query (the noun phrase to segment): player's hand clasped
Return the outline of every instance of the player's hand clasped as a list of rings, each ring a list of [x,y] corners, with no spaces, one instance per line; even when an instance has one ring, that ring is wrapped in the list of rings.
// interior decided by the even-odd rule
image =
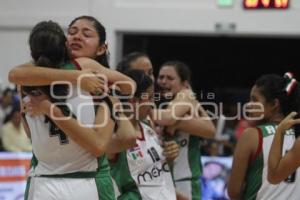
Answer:
[[[84,70],[83,69],[82,74],[79,78],[79,80],[80,88],[95,95],[98,95],[109,92],[108,91],[108,86],[107,79],[97,71],[88,69],[89,70]]]
[[[179,153],[179,148],[178,144],[174,141],[164,141],[163,144],[164,151],[163,154],[166,158],[167,161],[170,162],[174,161],[178,155]]]

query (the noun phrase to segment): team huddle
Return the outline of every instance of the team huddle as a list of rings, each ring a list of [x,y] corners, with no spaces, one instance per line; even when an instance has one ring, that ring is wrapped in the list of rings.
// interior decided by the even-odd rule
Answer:
[[[81,16],[71,21],[66,37],[60,25],[52,21],[43,21],[34,26],[28,39],[32,61],[13,68],[9,73],[9,80],[18,86],[23,118],[22,122],[28,136],[31,140],[33,156],[25,194],[25,200],[79,200],[88,199],[111,200],[115,199],[126,200],[174,200],[201,199],[201,188],[199,179],[201,175],[200,138],[214,138],[216,130],[212,120],[196,98],[190,84],[191,74],[187,65],[179,61],[168,61],[162,64],[155,81],[151,62],[147,54],[136,52],[125,56],[116,66],[116,70],[110,69],[108,59],[105,27],[92,16]],[[245,129],[237,144],[230,178],[228,182],[228,194],[231,199],[298,199],[297,195],[299,175],[296,170],[300,164],[300,142],[297,138],[298,129],[293,127],[300,123],[296,116],[300,106],[299,87],[291,72],[282,77],[272,74],[264,75],[257,80],[251,90],[249,107],[252,111],[249,116],[260,119],[253,122],[253,127]],[[158,92],[161,98],[154,101],[154,97]],[[257,103],[264,108],[259,110]]]

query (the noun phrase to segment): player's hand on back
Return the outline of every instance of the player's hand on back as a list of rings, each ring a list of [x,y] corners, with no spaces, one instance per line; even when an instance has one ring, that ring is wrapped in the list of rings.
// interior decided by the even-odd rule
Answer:
[[[24,102],[23,104],[23,108],[24,112],[29,114],[32,117],[41,115],[45,114],[50,111],[51,107],[51,103],[47,95],[45,95],[42,91],[38,90],[37,90],[36,94],[28,94],[28,101]]]

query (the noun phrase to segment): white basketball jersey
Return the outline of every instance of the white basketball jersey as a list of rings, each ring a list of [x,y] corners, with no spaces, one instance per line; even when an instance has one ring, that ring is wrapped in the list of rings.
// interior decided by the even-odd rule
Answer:
[[[291,200],[295,200],[299,199],[299,195],[297,191],[299,191],[300,187],[299,181],[300,177],[298,170],[287,179],[275,185],[269,183],[267,179],[268,161],[269,154],[272,143],[277,126],[273,124],[266,124],[258,127],[259,134],[261,146],[261,151],[259,152],[254,160],[252,160],[246,175],[246,182],[243,197],[245,199],[250,199],[267,200],[271,199],[278,200],[286,199]],[[282,155],[286,154],[287,151],[291,149],[295,141],[294,129],[289,129],[284,136],[284,141],[282,151]]]
[[[50,133],[49,128],[50,124],[45,122],[45,116],[31,117],[27,114],[26,119],[30,129],[33,149],[33,152],[37,160],[37,164],[34,168],[33,175],[50,175],[63,174],[77,172],[89,172],[96,171],[98,167],[98,162],[97,158],[76,143],[69,137],[65,138],[61,134],[54,135]],[[93,100],[91,96],[84,92],[82,92],[84,96],[79,97],[77,93],[76,86],[73,89],[73,95],[65,101],[70,105],[69,107],[71,111],[76,117],[78,121],[84,125],[90,126],[94,123],[95,115],[95,110]]]
[[[134,200],[138,199],[149,200],[175,200],[176,198],[174,186],[168,164],[167,164],[163,155],[163,148],[162,148],[157,134],[148,126],[140,122],[140,126],[142,131],[143,137],[137,140],[137,145],[134,147],[122,153],[118,156],[118,160],[116,164],[112,166],[112,175],[116,182],[121,193],[120,199],[127,199],[129,198]],[[133,194],[128,194],[133,191],[137,191]]]

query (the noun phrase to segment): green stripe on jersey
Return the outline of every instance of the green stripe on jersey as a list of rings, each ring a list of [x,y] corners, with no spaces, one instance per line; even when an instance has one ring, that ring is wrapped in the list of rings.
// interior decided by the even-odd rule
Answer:
[[[34,167],[32,168],[34,168],[38,165],[38,161],[34,153],[33,152],[32,160],[31,158],[30,168]]]
[[[201,188],[200,177],[202,173],[201,155],[200,144],[200,138],[183,132],[176,132],[173,136],[169,136],[165,137],[165,140],[175,140],[179,145],[180,153],[177,159],[173,164],[172,169],[171,167],[172,176],[175,181],[175,185],[183,181],[188,181],[190,185],[190,190],[186,191],[182,191],[183,193],[192,192],[188,195],[194,200],[201,199]],[[181,184],[176,185],[180,191]]]
[[[25,192],[24,196],[24,200],[28,200],[29,193],[30,187],[31,177],[28,177],[27,179]]]
[[[190,136],[189,143],[188,152],[188,156],[190,169],[192,173],[191,182],[192,186],[192,200],[200,199],[201,195],[201,187],[199,179],[202,173],[202,166],[200,158],[201,154],[199,146],[199,137],[194,136]]]
[[[252,200],[256,199],[256,196],[262,184],[262,176],[264,164],[263,157],[263,153],[261,152],[255,160],[251,164],[248,168],[246,175],[245,181],[246,185],[245,184],[244,194],[242,199],[248,200]]]
[[[63,65],[62,64],[61,68],[67,70],[75,70],[78,68],[72,63],[67,63]]]
[[[115,163],[111,164],[111,174],[115,181],[121,194],[118,198],[118,200],[141,200],[142,198],[134,179],[132,177],[130,173],[130,172],[127,159],[127,151],[122,151],[124,152],[119,153],[117,159]]]
[[[243,199],[252,200],[256,199],[257,194],[262,184],[263,169],[265,164],[264,161],[264,156],[268,156],[263,154],[263,150],[264,146],[262,146],[262,147],[261,151],[255,160],[251,162],[250,166],[248,168],[246,175],[245,182],[245,186]],[[269,136],[273,136],[275,134],[277,126],[274,124],[267,124],[256,127],[261,131],[262,136],[262,140],[265,138]],[[262,141],[262,145],[265,143]]]
[[[111,179],[110,175],[106,175],[108,176],[97,177],[96,176],[95,181],[98,193],[99,200],[115,200],[115,195],[113,185],[113,183]]]
[[[164,140],[169,141],[173,140],[177,142],[179,146],[180,150],[182,148],[187,148],[187,158],[185,158],[186,162],[188,162],[190,173],[191,171],[191,177],[184,178],[179,180],[189,180],[198,178],[199,179],[202,173],[201,155],[200,144],[200,138],[196,136],[189,135],[187,141],[185,139],[179,142],[179,138],[175,135],[173,136],[166,136],[165,135]],[[184,172],[174,172],[174,167],[172,167],[171,170],[173,177],[176,178],[175,174],[173,173],[186,173]],[[178,165],[182,164],[183,163],[178,163]],[[188,146],[186,146],[186,143],[188,143]],[[183,133],[186,134],[188,133]],[[199,185],[200,187],[200,182]]]
[[[202,166],[200,158],[201,154],[200,150],[199,145],[200,138],[195,136],[190,136],[189,141],[188,151],[189,163],[190,169],[192,173],[192,178],[198,178],[201,176],[202,172]]]
[[[26,186],[24,197],[24,200],[28,200],[28,197],[30,188],[30,184],[32,177],[27,177]],[[38,161],[34,153],[31,154],[33,154],[31,160],[30,165],[30,169],[32,169],[33,167],[33,169],[38,165]]]

